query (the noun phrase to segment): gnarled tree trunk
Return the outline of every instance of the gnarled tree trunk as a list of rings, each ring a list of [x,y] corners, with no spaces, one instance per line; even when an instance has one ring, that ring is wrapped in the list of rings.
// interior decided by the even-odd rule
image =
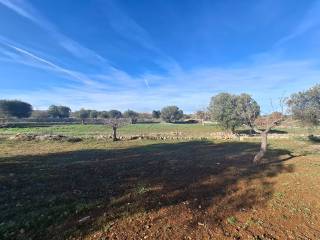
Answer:
[[[261,145],[260,150],[255,156],[253,162],[256,164],[260,164],[262,160],[262,159],[267,151],[267,140],[268,132],[270,131],[265,131],[261,132]]]
[[[118,140],[117,137],[117,127],[113,126],[112,128],[113,130],[113,141],[117,141]]]

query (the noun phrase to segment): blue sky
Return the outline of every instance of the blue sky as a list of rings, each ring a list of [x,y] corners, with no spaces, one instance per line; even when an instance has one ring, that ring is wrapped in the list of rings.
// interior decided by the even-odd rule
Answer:
[[[0,98],[24,100],[30,102],[37,109],[45,109],[51,104],[69,105],[74,111],[83,107],[104,110],[110,109],[148,111],[175,104],[187,112],[203,109],[208,105],[211,96],[223,91],[234,93],[248,92],[260,103],[264,112],[272,111],[275,104],[280,98],[320,82],[320,1],[282,0],[245,0],[241,1],[227,0],[222,1],[206,0],[93,0],[89,1],[83,0],[0,0]]]

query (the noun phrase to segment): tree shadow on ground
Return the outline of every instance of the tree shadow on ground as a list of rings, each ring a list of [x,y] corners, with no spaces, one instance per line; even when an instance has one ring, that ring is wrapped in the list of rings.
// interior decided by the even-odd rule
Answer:
[[[254,130],[246,129],[239,129],[241,130],[236,130],[237,134],[245,134],[249,135],[253,134],[257,134]],[[286,131],[275,129],[273,129],[269,131],[269,134],[288,134],[288,132]]]
[[[320,136],[310,135],[308,137],[309,141],[313,142],[314,143],[320,143]]]
[[[100,228],[105,224],[121,217],[132,216],[137,213],[155,211],[165,207],[175,206],[187,202],[190,209],[199,213],[197,221],[204,216],[201,212],[209,208],[214,215],[210,221],[216,221],[227,213],[231,213],[243,208],[249,208],[266,203],[273,193],[273,184],[267,180],[281,173],[293,171],[293,167],[283,162],[293,157],[289,151],[282,149],[271,149],[268,157],[274,162],[257,166],[252,165],[253,154],[260,148],[257,143],[232,142],[215,144],[207,141],[193,141],[171,144],[153,144],[140,147],[112,150],[92,149],[43,155],[27,156],[5,157],[0,158],[0,208],[1,212],[0,221],[0,234],[8,239],[65,239],[71,236],[84,236]],[[80,224],[79,219],[89,216],[84,223]]]
[[[47,123],[38,123],[34,122],[32,123],[7,123],[2,127],[5,128],[17,128],[21,129],[25,128],[29,128],[38,127],[36,128],[44,127],[44,128],[59,124],[62,124],[60,123],[56,123],[58,124],[52,123],[53,124]]]

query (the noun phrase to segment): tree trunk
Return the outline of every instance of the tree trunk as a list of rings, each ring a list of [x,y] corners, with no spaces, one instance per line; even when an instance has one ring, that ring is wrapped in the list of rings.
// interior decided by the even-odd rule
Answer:
[[[249,135],[252,136],[253,135],[253,131],[251,127],[249,130]]]
[[[256,164],[260,164],[262,160],[262,159],[267,151],[267,139],[268,131],[263,131],[261,134],[261,145],[260,150],[255,156],[253,162]]]
[[[112,130],[113,128],[113,141],[117,141],[118,140],[117,137],[117,133],[116,135],[117,129],[117,127],[113,127]]]

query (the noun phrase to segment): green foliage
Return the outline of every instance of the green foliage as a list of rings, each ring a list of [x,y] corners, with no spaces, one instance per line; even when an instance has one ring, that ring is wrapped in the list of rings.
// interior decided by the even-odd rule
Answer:
[[[110,110],[109,113],[110,118],[121,118],[122,117],[122,113],[120,111],[116,110]]]
[[[244,124],[252,128],[255,121],[260,114],[260,107],[256,101],[249,95],[244,93],[243,93],[238,96],[237,95],[236,108],[236,112],[242,124]]]
[[[228,93],[221,93],[211,98],[211,101],[208,108],[209,113],[212,120],[215,121],[219,122],[225,129],[228,129],[234,131],[236,127],[240,125],[241,123],[239,117],[236,112],[237,104],[237,97],[236,95],[232,95]]]
[[[132,110],[128,110],[126,111],[125,111],[123,115],[125,118],[129,118],[131,119],[131,123],[133,124],[137,123],[138,117],[139,117],[139,113]]]
[[[89,117],[92,118],[97,118],[98,116],[98,111],[94,110],[90,110],[90,112]]]
[[[161,115],[161,111],[157,110],[153,110],[152,113],[152,117],[158,119],[159,119]]]
[[[164,107],[161,111],[161,118],[166,122],[167,122],[171,123],[181,119],[183,116],[183,111],[181,110],[176,106],[166,106],[168,107]]]
[[[238,222],[237,219],[233,216],[231,216],[227,218],[227,222],[232,225],[234,225]]]
[[[89,118],[90,114],[90,110],[88,110],[81,108],[80,110],[75,113],[76,117],[81,118],[79,119],[84,119]]]
[[[109,118],[110,116],[109,112],[107,111],[102,111],[98,113],[98,116],[101,118]]]
[[[48,110],[48,115],[49,117],[58,118],[69,118],[71,111],[71,109],[69,107],[65,106],[61,106],[51,105]]]
[[[0,116],[5,117],[9,117],[26,118],[31,116],[32,110],[32,105],[28,103],[17,100],[0,100]]]
[[[293,94],[290,98],[287,103],[291,112],[292,112],[294,118],[301,120],[304,124],[311,125],[316,126],[314,125],[319,125],[320,121],[320,84],[317,85],[305,91]]]
[[[243,124],[248,125],[246,126],[252,127],[255,120],[260,114],[260,108],[256,101],[248,94],[233,95],[228,93],[220,93],[212,98],[208,108],[209,113],[212,120],[217,122],[226,129],[228,129],[234,132],[235,128]]]

